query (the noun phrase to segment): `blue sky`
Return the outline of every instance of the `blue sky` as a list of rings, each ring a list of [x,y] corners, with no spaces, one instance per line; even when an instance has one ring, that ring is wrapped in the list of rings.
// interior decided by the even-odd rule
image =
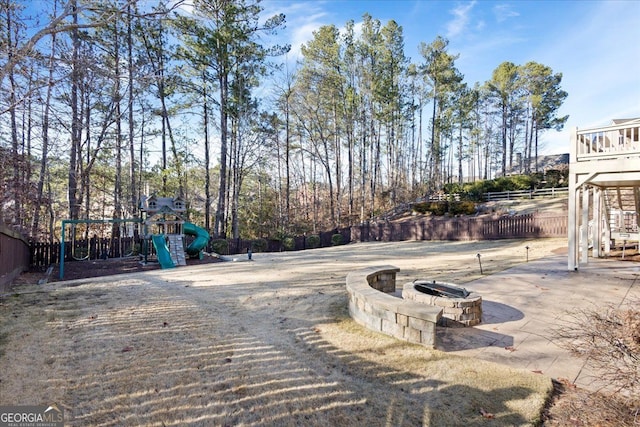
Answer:
[[[392,19],[403,27],[405,39],[405,54],[415,63],[421,62],[418,46],[421,42],[430,43],[438,34],[450,40],[450,53],[460,55],[456,65],[469,85],[490,79],[492,72],[501,62],[510,61],[519,65],[532,61],[542,63],[563,74],[562,88],[570,94],[558,114],[571,116],[562,132],[549,131],[542,136],[543,152],[548,154],[569,152],[569,129],[591,127],[608,124],[612,119],[640,117],[640,0],[578,1],[484,1],[364,0],[263,0],[264,14],[284,13],[287,18],[287,28],[280,32],[281,39],[292,45],[290,61],[299,55],[300,45],[310,40],[313,32],[323,25],[334,24],[340,28],[349,20],[361,22],[363,14],[367,12],[383,24]]]

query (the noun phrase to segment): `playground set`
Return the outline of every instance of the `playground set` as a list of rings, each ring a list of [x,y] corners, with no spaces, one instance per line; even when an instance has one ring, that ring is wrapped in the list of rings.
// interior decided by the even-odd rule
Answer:
[[[210,237],[206,230],[190,222],[184,220],[183,216],[186,211],[186,204],[182,198],[159,197],[153,196],[142,196],[140,207],[143,218],[112,219],[92,220],[88,219],[70,220],[62,220],[60,251],[60,279],[64,278],[65,249],[67,245],[65,238],[67,227],[69,225],[70,255],[74,260],[83,260],[101,258],[139,256],[143,265],[155,259],[163,269],[186,265],[186,256],[202,259]],[[185,236],[190,236],[194,239],[185,247]],[[106,234],[110,238],[104,238]]]

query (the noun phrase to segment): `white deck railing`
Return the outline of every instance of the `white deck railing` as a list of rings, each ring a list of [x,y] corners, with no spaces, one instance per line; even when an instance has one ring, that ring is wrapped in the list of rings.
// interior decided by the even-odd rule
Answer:
[[[576,150],[576,160],[581,161],[606,158],[617,157],[621,155],[640,155],[640,120],[634,120],[627,123],[583,130],[576,130],[575,136]]]

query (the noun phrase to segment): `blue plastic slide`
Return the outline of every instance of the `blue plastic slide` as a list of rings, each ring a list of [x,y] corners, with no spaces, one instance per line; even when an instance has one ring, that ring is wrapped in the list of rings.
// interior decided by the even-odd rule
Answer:
[[[158,261],[163,269],[167,268],[171,268],[175,267],[175,265],[171,258],[170,253],[168,249],[164,235],[152,235],[152,239],[154,247],[155,247]]]
[[[204,229],[195,225],[195,224],[186,221],[183,225],[183,230],[184,234],[189,235],[195,236],[196,238],[185,250],[188,255],[192,256],[196,256],[200,255],[200,251],[206,247],[209,241],[210,236],[208,232]]]

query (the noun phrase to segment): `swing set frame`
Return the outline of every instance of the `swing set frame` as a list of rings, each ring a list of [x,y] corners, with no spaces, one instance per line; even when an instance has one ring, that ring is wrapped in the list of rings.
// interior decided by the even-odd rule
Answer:
[[[84,224],[88,226],[91,224],[118,224],[129,223],[140,224],[144,221],[140,218],[127,218],[125,219],[102,219],[98,220],[84,219],[73,220],[69,219],[62,220],[61,231],[60,254],[60,261],[59,278],[62,280],[64,276],[65,248],[65,230],[67,225],[69,224],[74,226],[80,224]],[[71,239],[75,239],[75,235],[71,235]],[[72,252],[73,254],[73,247]]]

